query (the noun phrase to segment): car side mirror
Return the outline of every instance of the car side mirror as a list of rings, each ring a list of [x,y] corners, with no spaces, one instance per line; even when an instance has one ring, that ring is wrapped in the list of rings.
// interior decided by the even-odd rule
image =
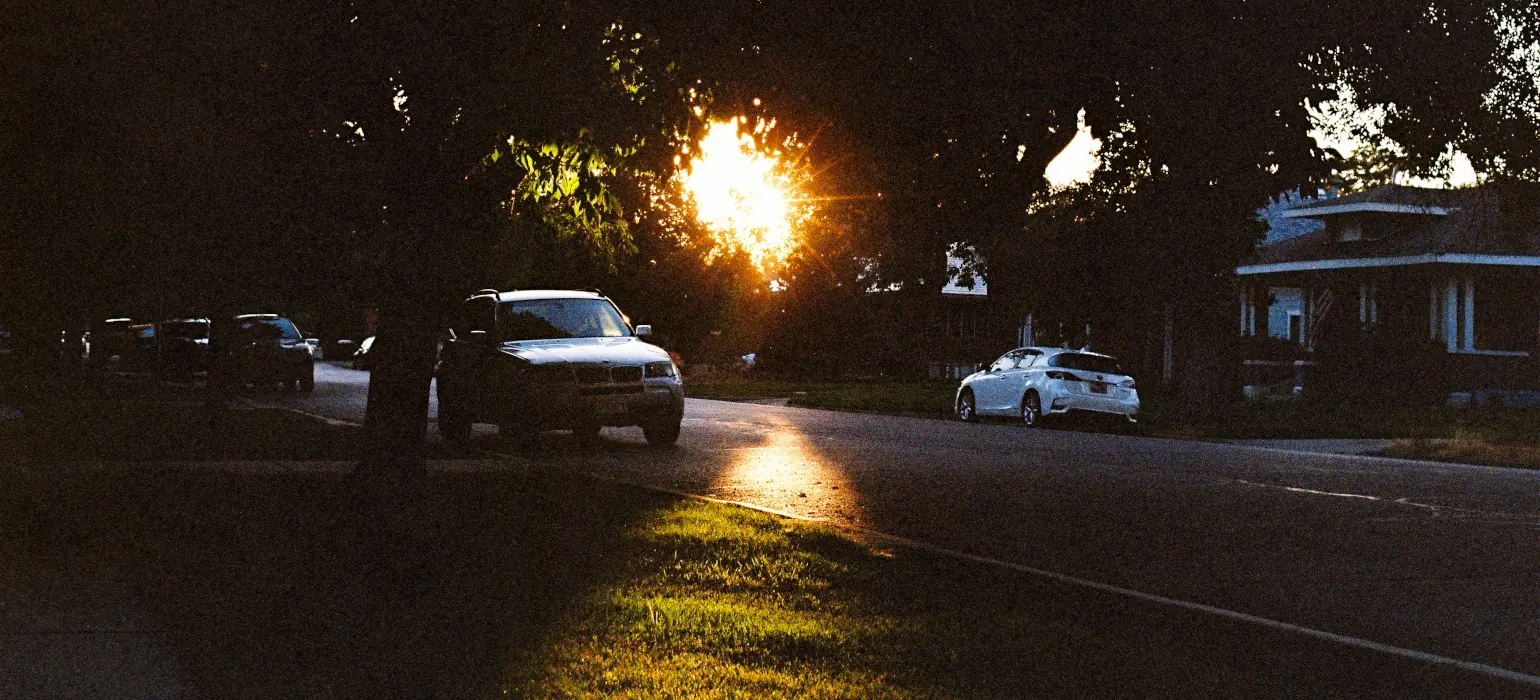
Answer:
[[[652,326],[649,324],[636,325],[634,335],[639,338],[652,336],[653,331]]]

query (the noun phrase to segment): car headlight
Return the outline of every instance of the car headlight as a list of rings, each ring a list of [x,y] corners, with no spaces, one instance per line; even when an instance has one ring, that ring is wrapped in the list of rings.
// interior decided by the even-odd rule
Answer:
[[[647,378],[669,378],[678,376],[678,371],[674,364],[670,361],[659,361],[657,362],[650,362],[645,365],[645,371],[644,376]]]

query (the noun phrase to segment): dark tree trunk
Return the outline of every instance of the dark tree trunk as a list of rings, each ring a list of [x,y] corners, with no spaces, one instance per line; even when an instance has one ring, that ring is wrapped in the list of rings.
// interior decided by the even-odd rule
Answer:
[[[376,290],[378,321],[372,353],[376,355],[370,381],[364,430],[364,445],[355,478],[380,489],[417,480],[425,471],[429,397],[434,370],[437,343],[447,299],[454,288],[453,275],[467,241],[458,223],[463,220],[462,210],[471,205],[456,198],[458,179],[433,174],[444,171],[443,160],[429,156],[415,196],[398,200],[394,231],[385,245]],[[413,182],[408,174],[401,181]]]
[[[480,204],[464,187],[465,162],[475,163],[462,139],[453,138],[452,109],[440,98],[436,84],[425,80],[414,86],[413,128],[385,140],[378,183],[390,203],[386,212],[388,230],[374,277],[378,324],[371,353],[375,354],[368,395],[361,460],[353,476],[369,490],[390,489],[419,480],[425,471],[429,400],[439,333],[446,304],[468,245],[466,218]],[[441,129],[429,129],[427,124],[445,124]]]
[[[425,467],[429,399],[436,349],[437,333],[442,313],[442,298],[432,284],[396,287],[380,301],[376,337],[372,352],[378,353],[370,379],[364,434],[364,447],[357,475],[369,481],[392,483],[411,480],[421,475]]]

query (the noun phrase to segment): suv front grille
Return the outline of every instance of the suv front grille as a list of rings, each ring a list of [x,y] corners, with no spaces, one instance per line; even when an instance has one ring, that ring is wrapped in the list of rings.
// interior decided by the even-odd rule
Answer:
[[[638,393],[642,391],[643,367],[639,366],[582,366],[573,368],[580,387],[580,393],[586,395],[625,393]]]

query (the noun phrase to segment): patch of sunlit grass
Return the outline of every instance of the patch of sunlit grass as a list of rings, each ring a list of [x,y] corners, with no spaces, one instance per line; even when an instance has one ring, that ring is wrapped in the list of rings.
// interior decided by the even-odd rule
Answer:
[[[878,651],[897,624],[892,618],[854,609],[834,588],[851,574],[844,556],[866,557],[865,551],[826,528],[789,523],[757,512],[683,501],[658,512],[632,530],[637,551],[626,578],[596,594],[573,630],[551,653],[546,674],[521,691],[533,696],[608,695],[736,697],[894,697],[904,695],[877,666]]]
[[[796,698],[907,697],[870,671],[812,669],[799,665],[770,665],[734,662],[714,653],[671,652],[662,654],[641,640],[631,639],[606,643],[590,642],[572,650],[568,674],[553,678],[538,688],[526,688],[529,697],[587,697]]]
[[[802,607],[817,605],[819,593],[829,588],[831,579],[847,571],[845,565],[806,547],[811,541],[838,537],[833,532],[815,527],[803,527],[766,523],[763,515],[748,510],[677,507],[664,512],[645,528],[639,538],[648,545],[646,569],[657,572],[650,584],[662,587],[673,581],[714,593],[765,592],[777,595],[782,603]]]

